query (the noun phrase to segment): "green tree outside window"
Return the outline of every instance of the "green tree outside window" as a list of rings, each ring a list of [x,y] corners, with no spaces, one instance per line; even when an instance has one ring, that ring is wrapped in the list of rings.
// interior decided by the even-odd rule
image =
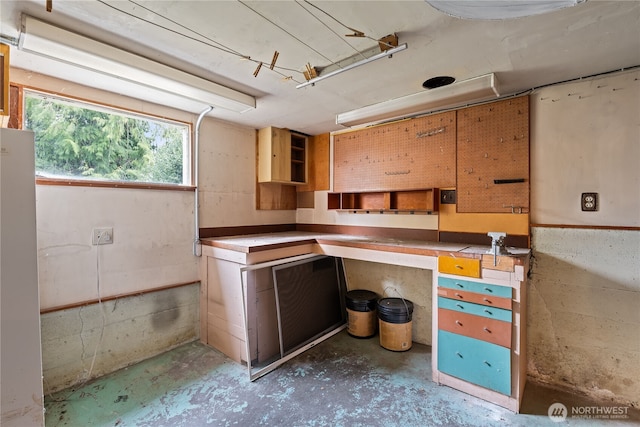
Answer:
[[[188,184],[188,165],[184,165],[185,152],[188,148],[189,125],[136,115],[67,99],[29,92],[25,97],[25,127],[35,133],[36,171],[42,176],[81,179],[179,184]]]

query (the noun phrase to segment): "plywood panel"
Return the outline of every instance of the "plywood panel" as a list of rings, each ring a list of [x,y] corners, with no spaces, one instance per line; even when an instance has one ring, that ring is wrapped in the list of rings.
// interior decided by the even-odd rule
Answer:
[[[463,213],[506,213],[512,211],[512,206],[528,211],[529,205],[529,100],[527,96],[481,105],[457,111],[457,132],[458,136],[457,147],[457,211]],[[508,180],[522,181],[516,182],[499,183]]]
[[[455,142],[456,138],[455,111],[407,120],[336,135],[334,137],[334,191],[340,192],[382,191],[455,186]]]
[[[457,213],[455,205],[449,204],[441,204],[439,207],[439,231],[445,231],[458,232],[481,233],[486,235],[487,231],[503,231],[510,235],[529,235],[529,214],[515,215],[510,213],[506,214],[502,214],[488,213],[484,214],[468,213]]]
[[[308,137],[307,146],[308,170],[307,183],[296,187],[297,192],[324,191],[329,190],[330,184],[330,135],[326,133],[319,135]]]

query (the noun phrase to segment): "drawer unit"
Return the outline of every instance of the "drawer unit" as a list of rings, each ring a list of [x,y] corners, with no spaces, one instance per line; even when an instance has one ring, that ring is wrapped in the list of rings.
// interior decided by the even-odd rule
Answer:
[[[507,348],[511,348],[511,323],[450,310],[440,308],[438,311],[438,321],[439,329],[496,344]]]
[[[480,340],[444,331],[438,330],[438,369],[442,372],[497,392],[507,395],[511,395],[511,351],[507,348]]]
[[[514,411],[519,412],[525,385],[527,364],[526,355],[526,294],[526,273],[528,269],[529,257],[519,259],[520,264],[512,263],[511,268],[495,269],[485,265],[476,278],[463,263],[474,260],[451,257],[438,257],[438,275],[434,276],[432,293],[433,319],[434,328],[432,338],[433,352],[432,369],[434,381],[457,389]]]
[[[448,256],[438,256],[438,272],[443,273],[479,278],[481,277],[481,259],[465,258],[460,258]]]
[[[508,310],[472,303],[445,298],[438,296],[438,307],[446,309],[470,314],[489,318],[511,323],[512,319],[512,312]]]
[[[512,300],[508,298],[491,296],[492,295],[481,294],[449,288],[438,287],[438,296],[463,301],[474,303],[511,310],[512,308]]]
[[[512,299],[512,288],[510,287],[483,283],[470,281],[456,278],[444,277],[440,276],[438,279],[438,285],[441,287],[459,290],[464,290],[485,295],[489,295]]]

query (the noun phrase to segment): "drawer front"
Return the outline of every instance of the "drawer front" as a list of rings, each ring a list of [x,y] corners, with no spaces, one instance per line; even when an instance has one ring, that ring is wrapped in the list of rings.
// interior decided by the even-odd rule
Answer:
[[[511,395],[511,353],[509,349],[493,344],[445,331],[438,330],[438,370],[442,372],[469,382],[506,395]]]
[[[469,281],[446,277],[438,277],[438,286],[454,289],[461,290],[495,296],[512,299],[512,288],[507,286],[503,286]]]
[[[512,323],[512,311],[504,309],[486,306],[478,304],[455,300],[438,296],[438,307],[446,309],[494,319]]]
[[[438,329],[447,331],[499,345],[507,348],[511,348],[511,324],[503,321],[440,308],[438,311]]]
[[[438,287],[438,295],[448,298],[495,307],[511,310],[512,308],[512,300],[507,298],[488,295],[448,288]]]
[[[438,256],[438,272],[464,276],[480,278],[481,266],[481,259],[461,258],[457,258],[446,256]]]

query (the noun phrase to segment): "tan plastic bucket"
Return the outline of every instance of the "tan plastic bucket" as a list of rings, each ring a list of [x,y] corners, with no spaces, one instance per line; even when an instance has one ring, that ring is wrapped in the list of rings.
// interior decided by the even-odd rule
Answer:
[[[380,344],[383,348],[394,351],[405,351],[410,349],[412,345],[412,322],[413,304],[411,301],[401,298],[383,298],[378,301],[377,308],[379,323]]]
[[[369,338],[376,334],[377,330],[377,312],[376,307],[378,296],[375,292],[364,290],[355,290],[347,292],[346,298],[347,316],[347,332],[354,337],[365,338]]]
[[[381,320],[379,320],[380,344],[384,349],[395,351],[405,351],[410,349],[412,345],[412,321],[400,324],[389,323]]]
[[[363,312],[347,309],[348,321],[347,326],[347,330],[349,334],[356,337],[367,338],[375,335],[377,328],[377,314],[376,310],[373,311]]]

